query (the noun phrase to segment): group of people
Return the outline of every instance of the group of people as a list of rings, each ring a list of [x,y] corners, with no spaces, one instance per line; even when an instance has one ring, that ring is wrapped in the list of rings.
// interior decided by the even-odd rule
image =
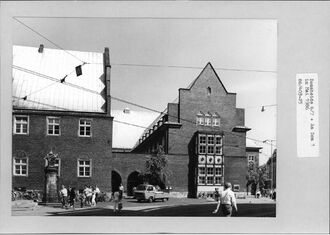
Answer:
[[[89,186],[85,185],[82,194],[80,194],[80,199],[79,197],[80,202],[80,206],[82,207],[87,206],[96,206],[98,199],[98,197],[100,193],[100,189],[96,186]]]
[[[66,208],[70,207],[74,209],[74,204],[76,197],[76,191],[74,187],[70,187],[69,185],[68,190],[63,184],[60,191],[60,192],[62,207],[62,208]]]
[[[74,187],[68,187],[68,190],[63,184],[60,191],[61,202],[62,204],[62,208],[75,208],[75,202],[77,198],[78,193],[79,195],[80,205],[81,207],[85,206],[83,205],[96,206],[98,196],[100,193],[100,189],[96,186],[89,186],[85,185],[84,190],[79,194],[76,190]]]

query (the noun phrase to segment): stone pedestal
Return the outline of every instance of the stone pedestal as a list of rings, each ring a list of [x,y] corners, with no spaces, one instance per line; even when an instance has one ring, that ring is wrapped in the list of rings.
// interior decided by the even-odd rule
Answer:
[[[52,167],[48,166],[45,170],[45,178],[46,176],[45,189],[44,197],[43,201],[46,203],[58,203],[58,199],[57,180],[57,171],[56,167]]]

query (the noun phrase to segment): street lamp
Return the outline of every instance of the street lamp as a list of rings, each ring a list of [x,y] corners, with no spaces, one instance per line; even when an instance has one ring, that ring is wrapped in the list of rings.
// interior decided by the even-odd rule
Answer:
[[[271,182],[270,188],[271,186],[271,190],[273,190],[273,162],[272,158],[273,146],[273,142],[277,141],[275,140],[273,140],[267,139],[262,142],[264,143],[270,143],[271,147],[270,163],[270,176],[271,180],[270,184]]]

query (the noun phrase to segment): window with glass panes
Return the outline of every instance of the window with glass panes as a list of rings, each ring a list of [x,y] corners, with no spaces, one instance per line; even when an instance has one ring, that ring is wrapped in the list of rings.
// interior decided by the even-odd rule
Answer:
[[[60,135],[60,119],[56,117],[48,117],[47,120],[47,134],[50,135]]]
[[[212,120],[212,126],[220,126],[220,117],[214,116]]]
[[[79,159],[78,162],[78,177],[91,177],[91,160],[83,160]]]
[[[14,133],[17,134],[28,134],[29,124],[29,120],[28,116],[14,116]]]
[[[14,172],[12,173],[16,176],[27,176],[28,172],[28,159],[26,158],[14,158],[13,169]]]
[[[90,137],[91,135],[91,120],[85,119],[80,119],[79,122],[79,136],[86,137]]]
[[[199,154],[205,154],[206,152],[206,135],[199,135]]]
[[[196,124],[199,125],[204,125],[204,116],[202,115],[197,115],[196,120]]]
[[[216,160],[212,161],[199,162],[198,169],[198,185],[220,185],[222,182],[223,173],[222,170],[222,157],[223,159],[222,152],[222,135],[206,134],[198,134],[198,142],[199,146],[198,148],[199,152],[205,154],[204,157],[208,158],[212,157]],[[206,151],[206,153],[203,152]]]
[[[211,120],[212,120],[211,116],[205,116],[205,125],[207,126],[211,126]]]

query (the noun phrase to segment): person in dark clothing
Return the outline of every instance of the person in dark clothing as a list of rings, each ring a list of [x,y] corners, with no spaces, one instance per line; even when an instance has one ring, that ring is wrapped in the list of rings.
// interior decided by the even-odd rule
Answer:
[[[75,188],[73,188],[69,187],[69,198],[70,208],[71,206],[74,210],[75,208],[75,203],[76,195]]]

